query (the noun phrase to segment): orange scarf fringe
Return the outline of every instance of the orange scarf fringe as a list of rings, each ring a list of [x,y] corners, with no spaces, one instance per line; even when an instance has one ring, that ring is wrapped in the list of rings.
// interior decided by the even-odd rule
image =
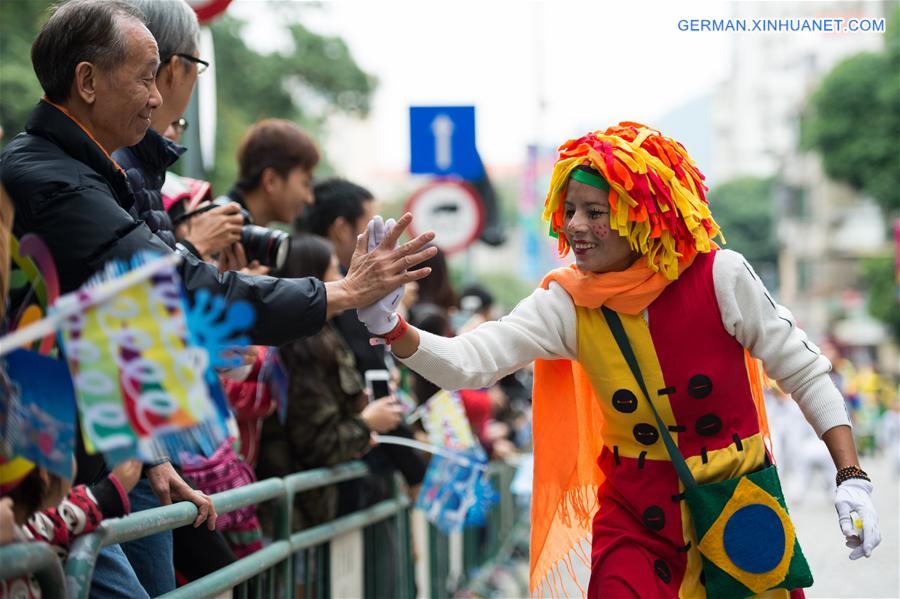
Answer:
[[[590,569],[590,555],[584,556],[582,542],[590,545],[592,519],[598,508],[598,492],[605,479],[596,462],[603,447],[602,431],[603,419],[600,405],[586,374],[578,362],[566,360],[535,360],[533,405],[534,477],[532,497],[530,587],[532,594],[546,590],[554,596],[562,596],[563,567],[568,570],[574,583],[580,588],[570,560],[574,554]],[[625,271],[605,273],[584,273],[574,266],[553,270],[540,284],[545,289],[554,280],[567,291],[577,306],[595,309],[605,305],[618,312],[635,315],[647,308],[673,281],[650,267],[645,260],[638,260]],[[679,275],[694,262],[695,252],[677,266]]]

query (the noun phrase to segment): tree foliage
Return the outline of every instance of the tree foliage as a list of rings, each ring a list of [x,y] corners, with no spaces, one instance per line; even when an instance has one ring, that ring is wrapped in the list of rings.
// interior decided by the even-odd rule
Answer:
[[[357,65],[343,40],[336,37],[321,36],[296,23],[287,26],[293,48],[285,53],[260,54],[246,45],[240,33],[245,23],[231,16],[224,16],[211,25],[216,53],[218,117],[215,172],[211,176],[216,191],[223,192],[234,182],[236,173],[235,152],[242,135],[249,125],[262,118],[282,118],[295,121],[316,136],[322,131],[324,120],[331,112],[339,111],[366,115],[377,82]]]
[[[803,122],[803,139],[806,146],[819,152],[827,175],[869,195],[879,203],[887,215],[900,209],[900,16],[900,8],[893,15],[885,35],[886,47],[882,52],[857,54],[838,64],[822,81],[812,96],[808,113]]]
[[[32,68],[30,59],[31,45],[42,25],[49,18],[50,0],[10,1],[3,0],[0,4],[0,124],[4,131],[4,142],[8,142],[12,137],[23,129],[28,116],[40,97],[42,93]]]
[[[262,118],[283,118],[297,122],[317,138],[321,132],[325,117],[336,111],[366,115],[377,81],[359,67],[342,38],[318,35],[295,21],[302,18],[302,12],[296,10],[284,15],[292,47],[289,51],[267,54],[260,53],[247,45],[242,36],[244,22],[232,16],[223,16],[212,23],[217,81],[217,118],[216,169],[210,175],[217,193],[225,192],[233,182],[236,173],[235,152],[242,135],[249,125]],[[0,4],[0,123],[5,131],[5,141],[23,129],[28,115],[42,94],[30,63],[30,46],[48,16],[51,0],[3,0]]]
[[[725,247],[740,252],[757,268],[765,266],[774,267],[778,258],[778,248],[773,219],[772,180],[767,178],[749,177],[740,177],[717,186],[710,191],[709,197],[710,207],[715,219],[720,226],[727,243]]]
[[[868,293],[868,310],[872,316],[884,322],[895,340],[900,344],[900,306],[898,306],[898,291],[893,256],[868,258],[863,264],[863,275],[869,286]]]
[[[893,12],[889,17],[884,49],[877,53],[864,53],[849,58],[836,66],[823,80],[811,98],[809,115],[802,121],[804,145],[819,152],[826,172],[829,176],[869,195],[879,203],[890,223],[892,215],[900,211],[900,5],[892,4]],[[900,344],[900,317],[894,259],[890,256],[871,258],[863,263],[863,273],[868,285],[868,310],[875,317],[885,322],[896,341]]]

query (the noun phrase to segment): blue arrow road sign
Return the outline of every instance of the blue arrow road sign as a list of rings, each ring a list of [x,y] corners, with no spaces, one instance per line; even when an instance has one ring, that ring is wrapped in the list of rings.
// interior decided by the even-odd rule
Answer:
[[[483,166],[476,150],[475,135],[475,106],[411,106],[410,111],[410,145],[411,153],[410,172],[419,174],[455,175],[465,179],[479,178],[483,173]]]

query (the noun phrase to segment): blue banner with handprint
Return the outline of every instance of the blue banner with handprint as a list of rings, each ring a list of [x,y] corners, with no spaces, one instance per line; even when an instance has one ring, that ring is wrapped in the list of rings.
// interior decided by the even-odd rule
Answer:
[[[246,332],[255,322],[255,314],[251,305],[244,301],[227,302],[223,296],[214,296],[204,289],[200,289],[195,294],[192,302],[185,310],[191,343],[205,349],[210,360],[203,375],[211,398],[217,410],[217,422],[207,424],[225,428],[232,415],[216,369],[225,369],[241,366],[243,358],[242,349],[247,347],[250,342]],[[202,453],[209,458],[218,448],[218,444],[201,443]]]

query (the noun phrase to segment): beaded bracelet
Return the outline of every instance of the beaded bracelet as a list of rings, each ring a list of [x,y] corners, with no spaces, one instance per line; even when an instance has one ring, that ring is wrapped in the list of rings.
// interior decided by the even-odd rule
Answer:
[[[839,485],[849,479],[862,479],[871,482],[869,477],[866,472],[859,467],[854,465],[839,469],[836,475],[836,485]]]

